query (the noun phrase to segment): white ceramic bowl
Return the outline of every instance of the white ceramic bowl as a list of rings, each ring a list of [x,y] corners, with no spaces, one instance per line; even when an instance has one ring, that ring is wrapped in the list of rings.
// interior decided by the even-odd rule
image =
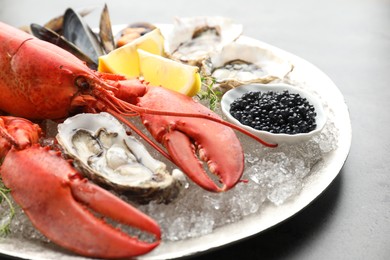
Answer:
[[[247,130],[266,141],[270,143],[290,143],[288,144],[306,141],[323,129],[327,119],[324,108],[321,102],[318,98],[303,90],[294,86],[285,84],[250,84],[248,85],[244,85],[231,89],[224,94],[221,101],[221,107],[223,112],[229,121]],[[308,100],[310,104],[314,106],[316,114],[316,119],[317,128],[308,133],[290,134],[276,133],[272,133],[265,131],[257,130],[249,126],[242,124],[230,114],[230,106],[233,101],[248,92],[255,91],[268,92],[266,91],[282,92],[286,90],[290,93],[296,93]]]

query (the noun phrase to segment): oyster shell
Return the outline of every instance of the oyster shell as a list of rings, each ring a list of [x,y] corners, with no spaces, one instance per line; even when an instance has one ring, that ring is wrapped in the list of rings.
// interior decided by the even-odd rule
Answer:
[[[235,40],[241,35],[243,29],[241,24],[235,24],[229,19],[222,17],[189,17],[187,18],[176,18],[174,24],[172,32],[168,37],[169,46],[166,46],[167,51],[170,55],[170,58],[192,65],[200,65],[201,61],[208,57],[209,54],[215,51],[219,51],[223,46]]]
[[[132,198],[141,203],[146,203],[152,200],[167,203],[176,197],[180,191],[182,175],[176,173],[172,175],[167,171],[164,163],[153,158],[142,144],[132,136],[128,136],[122,124],[109,114],[104,112],[99,114],[79,114],[64,121],[64,123],[58,125],[57,141],[62,145],[65,153],[73,159],[77,167],[88,177],[98,183],[108,186],[121,193],[125,193]]]
[[[262,46],[260,42],[252,42],[247,38],[243,36],[238,39],[224,46],[220,52],[210,54],[209,58],[202,63],[202,73],[215,79],[216,87],[219,87],[223,92],[240,85],[254,83],[268,83],[275,80],[282,79],[293,69],[293,65],[286,59],[277,55],[266,46]]]

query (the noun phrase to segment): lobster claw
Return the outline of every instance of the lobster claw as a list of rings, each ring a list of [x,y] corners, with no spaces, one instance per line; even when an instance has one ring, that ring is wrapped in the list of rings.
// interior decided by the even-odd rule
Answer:
[[[76,253],[89,257],[116,258],[131,257],[147,253],[159,244],[161,236],[160,228],[155,221],[105,190],[87,181],[65,160],[57,153],[46,148],[42,148],[38,145],[34,145],[23,150],[11,149],[4,160],[0,173],[5,185],[9,188],[14,199],[23,209],[37,229],[53,242]],[[107,217],[121,223],[135,227],[152,234],[156,240],[150,243],[141,241],[107,224],[103,219]],[[87,207],[104,217],[97,218]]]
[[[197,120],[186,118],[184,123],[182,118],[176,129],[169,131],[163,138],[162,143],[167,149],[173,160],[187,175],[191,179],[200,186],[209,191],[220,192],[228,190],[233,187],[241,178],[244,166],[244,159],[240,144],[233,139],[231,133],[224,133],[222,129],[217,129],[222,126],[212,122],[197,122]],[[222,185],[218,186],[208,175],[204,169],[202,161],[207,163],[207,166],[210,172],[218,176]],[[208,134],[202,133],[201,125],[205,125],[205,129],[209,129]]]
[[[206,119],[193,117],[181,117],[169,115],[155,115],[146,113],[141,115],[144,124],[155,139],[163,145],[167,150],[173,162],[184,171],[188,177],[200,186],[207,190],[215,192],[220,192],[228,190],[234,186],[240,179],[243,173],[244,165],[244,157],[241,145],[233,130],[229,127]],[[137,105],[141,107],[156,110],[177,112],[182,111],[186,113],[201,114],[218,118],[220,117],[202,105],[194,101],[189,97],[166,89],[161,87],[152,87],[150,86],[142,97],[139,98]],[[212,173],[218,176],[221,185],[218,185],[208,174],[204,168],[206,168]],[[204,162],[208,165],[204,167]]]

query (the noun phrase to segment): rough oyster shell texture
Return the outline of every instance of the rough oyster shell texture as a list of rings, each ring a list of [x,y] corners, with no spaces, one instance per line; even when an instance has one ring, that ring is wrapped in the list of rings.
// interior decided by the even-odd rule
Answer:
[[[171,174],[167,171],[164,163],[153,158],[142,144],[132,136],[127,135],[124,127],[119,121],[109,114],[104,112],[99,114],[79,114],[64,121],[64,123],[58,125],[58,133],[56,138],[63,148],[65,153],[73,159],[77,167],[89,178],[98,183],[111,188],[120,193],[124,193],[134,200],[140,203],[146,203],[152,200],[167,203],[177,196],[182,185],[180,180],[181,174]]]
[[[168,44],[166,50],[170,57],[172,59],[192,65],[199,65],[211,53],[215,51],[219,51],[224,45],[237,39],[242,34],[242,25],[233,23],[231,19],[215,16],[217,17],[192,17],[176,18],[174,22],[172,32],[167,36]]]
[[[287,74],[293,70],[293,66],[288,60],[273,53],[267,46],[262,46],[259,41],[254,42],[249,38],[242,36],[235,41],[224,46],[221,51],[210,54],[209,58],[203,61],[202,66],[202,70],[203,74],[208,75],[215,79],[216,86],[218,86],[223,92],[241,85],[253,83],[268,83],[272,81],[283,79]]]
[[[254,42],[251,38],[242,36],[243,26],[235,23],[231,19],[215,16],[217,17],[194,17],[176,18],[171,31],[165,35],[167,39],[165,48],[170,58],[191,65],[199,66],[202,75],[206,79],[215,79],[215,83],[214,87],[219,87],[222,92],[226,91],[237,86],[252,83],[267,83],[282,80],[287,74],[293,70],[293,66],[289,61],[270,50],[267,45],[259,41]]]

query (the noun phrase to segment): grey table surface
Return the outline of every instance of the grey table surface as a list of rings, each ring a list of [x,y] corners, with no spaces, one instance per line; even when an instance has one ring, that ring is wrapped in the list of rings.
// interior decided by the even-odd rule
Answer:
[[[61,14],[68,7],[79,8],[89,6],[101,7],[104,2],[108,4],[113,24],[122,24],[141,21],[164,23],[171,23],[174,16],[220,15],[229,17],[244,25],[244,33],[302,57],[317,66],[331,78],[342,92],[349,108],[352,123],[353,139],[349,156],[339,175],[323,194],[307,207],[292,218],[269,230],[255,236],[197,257],[197,259],[209,258],[218,259],[390,259],[390,180],[388,176],[390,169],[390,115],[390,0],[329,0],[325,1],[297,0],[293,1],[283,0],[266,1],[262,0],[220,1],[199,0],[193,1],[166,0],[124,1],[102,1],[98,0],[78,1],[56,1],[0,0],[0,20],[15,26],[27,25],[32,22],[43,24],[54,16]],[[97,25],[98,15],[92,14],[87,19],[92,26]]]

